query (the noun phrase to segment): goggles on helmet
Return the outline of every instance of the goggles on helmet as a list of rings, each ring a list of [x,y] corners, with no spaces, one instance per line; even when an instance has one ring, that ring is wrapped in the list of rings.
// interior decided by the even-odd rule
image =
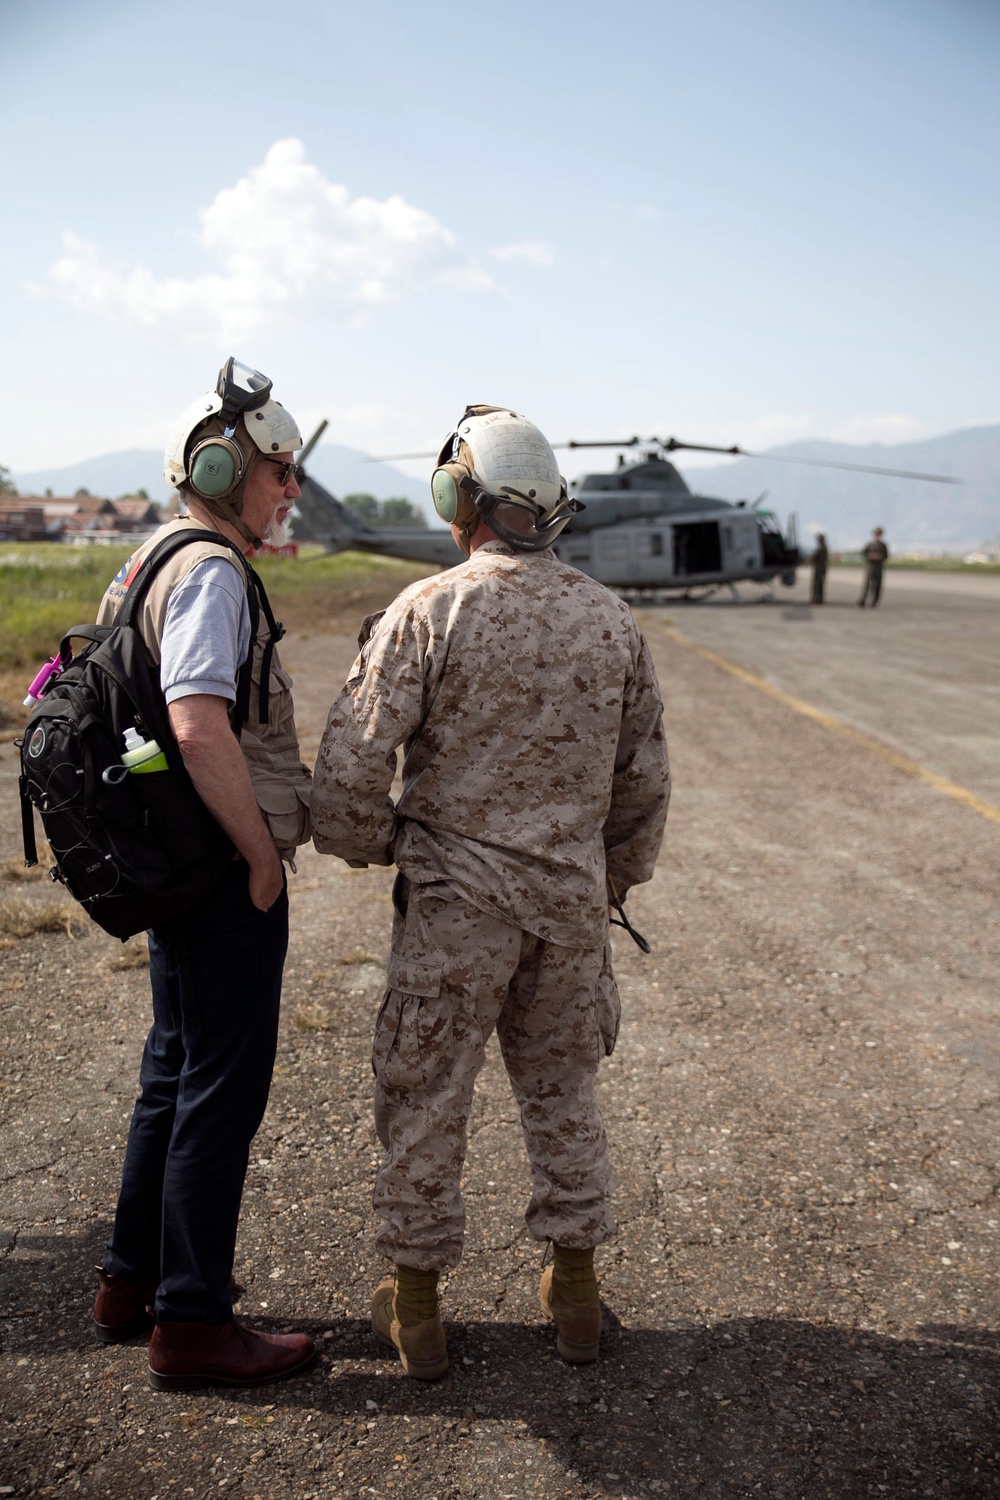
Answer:
[[[256,409],[266,404],[272,388],[271,380],[258,371],[254,371],[231,356],[219,372],[216,391],[222,402],[221,415],[230,423],[242,413]]]
[[[580,505],[564,496],[547,514],[526,496],[506,486],[498,493],[485,489],[473,476],[461,482],[461,488],[468,493],[480,516],[499,538],[518,550],[540,551],[551,545]]]

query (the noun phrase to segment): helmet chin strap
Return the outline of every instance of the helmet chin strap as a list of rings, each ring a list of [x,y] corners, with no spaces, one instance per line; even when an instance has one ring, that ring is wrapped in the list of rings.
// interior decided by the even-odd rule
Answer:
[[[477,511],[472,519],[463,523],[455,522],[455,529],[458,533],[458,544],[460,549],[467,558],[471,556],[471,546],[472,538],[478,529],[481,518]]]
[[[471,454],[466,450],[463,454],[460,449],[460,461],[467,464],[470,469],[468,476],[464,477],[458,487],[458,507],[453,524],[459,535],[458,545],[466,557],[471,556],[471,539],[478,528],[481,518],[480,513],[474,502],[472,491],[474,484],[471,472]]]
[[[245,523],[233,505],[227,500],[217,500],[211,503],[211,507],[220,512],[223,518],[230,523],[252,548],[257,549],[262,545],[262,538],[257,537]]]

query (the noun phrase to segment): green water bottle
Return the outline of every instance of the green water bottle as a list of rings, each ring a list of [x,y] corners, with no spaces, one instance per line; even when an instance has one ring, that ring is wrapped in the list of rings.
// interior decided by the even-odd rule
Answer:
[[[132,773],[143,773],[165,771],[169,769],[165,755],[155,739],[144,740],[137,730],[130,726],[124,730],[125,751],[122,756],[122,764]]]

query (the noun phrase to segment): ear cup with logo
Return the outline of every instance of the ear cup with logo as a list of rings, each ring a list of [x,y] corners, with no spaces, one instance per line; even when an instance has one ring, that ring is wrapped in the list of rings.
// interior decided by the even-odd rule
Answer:
[[[244,467],[243,457],[237,445],[224,437],[212,437],[197,445],[191,455],[188,481],[195,492],[204,498],[217,499],[230,493],[241,478]]]
[[[441,519],[449,524],[456,522],[463,497],[459,487],[461,479],[466,476],[467,471],[463,465],[453,463],[438,467],[431,478],[431,493],[436,512]]]

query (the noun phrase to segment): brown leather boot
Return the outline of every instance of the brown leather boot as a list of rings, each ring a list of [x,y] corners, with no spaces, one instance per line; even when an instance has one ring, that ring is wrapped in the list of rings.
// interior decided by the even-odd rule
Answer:
[[[556,1324],[557,1352],[566,1361],[576,1363],[590,1362],[598,1358],[602,1321],[602,1315],[593,1263],[593,1250],[573,1250],[553,1244],[553,1264],[545,1268],[538,1286],[543,1313]]]
[[[303,1371],[315,1359],[316,1349],[313,1340],[305,1334],[275,1335],[256,1333],[234,1321],[222,1324],[159,1321],[156,1325],[149,1348],[149,1383],[156,1390],[190,1390],[213,1384],[253,1386],[288,1378]]]
[[[445,1330],[440,1315],[437,1293],[438,1273],[397,1265],[395,1275],[380,1283],[373,1296],[371,1314],[373,1330],[382,1342],[397,1348],[405,1373],[413,1378],[427,1380],[441,1378],[449,1369]]]
[[[152,1309],[158,1286],[158,1278],[132,1280],[109,1273],[101,1267],[95,1267],[99,1276],[99,1287],[93,1310],[93,1320],[97,1339],[104,1344],[120,1343],[139,1335],[148,1337],[154,1325]]]

